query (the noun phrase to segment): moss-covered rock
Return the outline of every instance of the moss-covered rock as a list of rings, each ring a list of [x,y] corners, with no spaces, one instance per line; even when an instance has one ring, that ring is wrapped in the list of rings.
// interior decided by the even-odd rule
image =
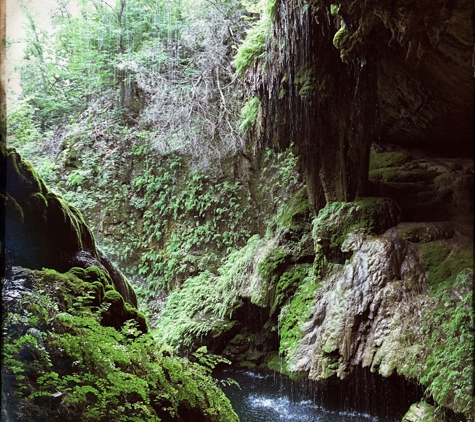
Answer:
[[[281,209],[277,216],[277,224],[281,227],[289,230],[298,232],[305,228],[305,223],[310,219],[310,211],[306,186],[302,186]]]
[[[401,207],[402,221],[423,221],[466,220],[473,212],[473,161],[466,159],[457,160],[442,158],[435,158],[421,151],[404,151],[399,148],[389,145],[382,145],[371,153],[370,162],[370,192],[375,195],[389,196],[395,199]]]
[[[343,242],[347,239],[349,234],[357,232],[361,234],[372,235],[380,234],[396,224],[400,221],[400,210],[396,202],[390,198],[361,198],[353,202],[335,202],[323,208],[313,222],[313,236],[315,244],[315,249],[317,257],[316,261],[323,260],[342,264],[349,255],[341,249]]]
[[[455,230],[454,225],[449,222],[416,222],[418,223],[410,222],[403,222],[387,231],[387,235],[392,236],[398,236],[410,242],[417,243],[426,243],[442,239],[451,239],[455,234]]]
[[[320,278],[321,286],[309,304],[310,308],[305,319],[296,319],[300,326],[288,343],[294,345],[294,352],[287,354],[290,362],[288,369],[297,372],[309,372],[309,378],[320,380],[337,377],[343,379],[352,374],[353,366],[360,365],[387,377],[396,373],[424,385],[437,404],[469,417],[474,407],[470,388],[473,365],[471,354],[473,343],[473,317],[471,313],[473,268],[473,248],[471,237],[466,233],[457,231],[452,224],[401,224],[378,236],[369,236],[357,233],[349,235],[342,245],[342,249],[354,251],[353,257],[343,265],[336,266]],[[289,336],[289,329],[280,323],[282,348],[284,335]],[[283,307],[279,318],[284,318],[287,307]],[[301,297],[298,290],[292,300]],[[305,315],[302,309],[295,314]]]
[[[232,422],[239,421],[228,400],[209,375],[209,369],[174,355],[171,348],[158,343],[141,327],[145,322],[117,291],[109,289],[104,293],[103,283],[108,281],[98,268],[74,268],[63,274],[53,270],[30,270],[12,267],[12,276],[2,280],[2,297],[7,298],[2,309],[2,382],[2,418],[13,421],[32,422],[36,420],[70,422],[76,421],[105,422],[113,420],[134,421],[168,420],[173,421]]]
[[[102,313],[102,325],[111,326],[117,329],[120,329],[126,321],[132,320],[136,322],[139,329],[143,332],[147,332],[148,329],[146,319],[142,312],[133,307],[129,304],[125,302],[123,296],[115,290],[107,290],[104,295],[103,302],[106,306],[104,311]]]
[[[425,402],[420,402],[418,403],[414,403],[410,408],[403,418],[401,422],[441,422],[445,420],[440,414],[435,407]]]
[[[130,284],[120,271],[115,268],[110,261],[96,246],[94,236],[86,224],[79,210],[69,204],[59,195],[49,190],[38,176],[31,164],[26,161],[12,148],[7,148],[2,144],[0,149],[1,157],[6,163],[7,178],[5,190],[2,194],[2,199],[5,206],[5,251],[8,264],[34,269],[49,268],[64,273],[76,266],[84,268],[95,266],[132,306],[137,306],[136,296]]]

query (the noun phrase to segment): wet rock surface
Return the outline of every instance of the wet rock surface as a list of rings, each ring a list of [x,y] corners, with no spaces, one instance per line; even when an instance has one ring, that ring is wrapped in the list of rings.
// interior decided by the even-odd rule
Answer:
[[[262,118],[252,133],[253,145],[270,144],[284,149],[292,141],[300,158],[308,189],[311,209],[317,212],[327,204],[336,201],[352,201],[358,196],[372,195],[367,176],[370,147],[372,143],[387,142],[407,148],[418,148],[443,157],[472,157],[473,151],[475,85],[473,81],[473,3],[467,0],[414,2],[406,0],[386,2],[343,0],[337,5],[324,1],[277,2],[272,29],[273,40],[267,47],[264,64],[254,66],[248,76],[250,92],[260,98]],[[414,181],[422,179],[414,172]],[[381,193],[397,199],[393,194]],[[432,198],[443,202],[443,197]],[[446,219],[439,214],[435,219]]]
[[[420,150],[410,149],[404,149],[396,145],[387,144],[373,145],[371,156],[369,177],[370,183],[369,191],[374,196],[388,196],[396,200],[400,207],[402,221],[430,221],[434,222],[446,220],[457,221],[467,221],[473,214],[473,189],[474,177],[473,160],[466,158],[453,159],[434,155]]]
[[[2,144],[1,155],[5,161],[8,176],[5,190],[1,196],[5,212],[5,256],[6,271],[8,274],[9,266],[14,265],[32,269],[51,268],[63,273],[75,266],[86,268],[90,266],[99,266],[107,273],[115,287],[131,306],[137,306],[136,295],[127,279],[96,246],[94,236],[86,224],[79,210],[70,205],[61,197],[48,189],[30,164],[24,160],[14,149],[6,149]]]
[[[33,294],[32,287],[32,282],[33,278],[28,270],[17,267],[12,267],[8,276],[2,284],[2,302],[7,309],[12,309],[19,300],[23,297]]]
[[[423,402],[419,402],[412,405],[406,415],[403,417],[402,422],[440,422],[444,419],[437,415],[436,409],[431,405],[427,403]]]

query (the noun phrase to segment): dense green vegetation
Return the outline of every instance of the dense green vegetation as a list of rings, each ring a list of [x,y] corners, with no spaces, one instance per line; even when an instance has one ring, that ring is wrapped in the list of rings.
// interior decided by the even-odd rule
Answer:
[[[100,420],[152,421],[170,418],[192,420],[201,411],[211,421],[238,419],[210,374],[215,364],[230,362],[206,353],[206,345],[229,344],[236,365],[289,372],[288,365],[303,337],[303,325],[312,318],[317,296],[329,291],[326,276],[351,263],[353,252],[343,247],[351,236],[360,236],[359,242],[380,235],[400,221],[400,206],[388,198],[359,198],[352,202],[332,202],[311,216],[307,189],[292,138],[286,150],[256,147],[244,142],[260,119],[263,106],[255,92],[248,92],[242,80],[265,61],[277,2],[119,0],[112,6],[106,0],[79,1],[77,13],[69,11],[66,2],[59,1],[50,33],[41,29],[33,16],[28,15],[25,57],[18,69],[22,78],[22,95],[9,106],[8,141],[33,163],[44,182],[57,192],[45,197],[43,183],[34,175],[32,183],[40,186],[32,199],[17,206],[28,219],[36,213],[35,200],[51,210],[50,197],[60,211],[67,202],[73,205],[60,219],[75,217],[79,221],[71,232],[90,226],[95,241],[130,279],[139,298],[140,310],[128,304],[98,267],[74,268],[64,274],[50,269],[29,273],[33,288],[4,314],[6,344],[2,351],[4,381],[12,392],[12,404],[25,420],[52,420],[49,410],[58,408],[58,420]],[[421,296],[423,323],[419,321],[401,337],[401,357],[417,358],[417,365],[398,362],[397,373],[423,384],[438,405],[469,415],[473,403],[471,354],[474,339],[472,305],[473,247],[455,247],[444,239],[413,246],[427,275],[422,288],[407,293]],[[404,152],[375,153],[369,170],[372,180],[398,185],[432,184],[438,173],[433,169],[421,168]],[[261,333],[251,333],[237,317],[244,306],[262,309],[259,328],[274,339],[258,350],[239,346],[256,340]],[[303,100],[315,88],[315,69],[302,67],[292,80]],[[328,379],[338,372],[338,355],[323,358]],[[413,243],[426,228],[412,227],[398,235]],[[345,56],[345,30],[336,33],[334,43]],[[338,6],[331,6],[333,16],[338,13]]]
[[[427,358],[426,363],[427,367],[421,379],[437,402],[444,406],[450,407],[461,413],[469,414],[473,406],[473,345],[475,341],[474,328],[475,324],[473,312],[473,248],[470,244],[461,249],[452,247],[445,242],[439,241],[424,245],[424,261],[427,269],[434,302],[431,310],[427,313],[424,331],[428,338]]]
[[[122,326],[116,327],[104,325],[107,315],[115,305],[115,292],[123,303],[122,297],[106,283],[106,279],[97,268],[91,267],[86,271],[76,267],[64,275],[51,270],[23,273],[31,285],[31,291],[4,311],[2,325],[7,336],[2,351],[2,392],[9,395],[7,408],[14,411],[15,420],[52,420],[71,421],[80,419],[86,421],[156,421],[169,417],[193,418],[193,409],[199,409],[212,420],[234,421],[238,420],[229,403],[215,382],[208,375],[214,364],[220,361],[207,356],[202,349],[195,358],[200,364],[176,357],[170,347],[159,344],[148,334],[139,329],[138,319],[130,312],[129,318]],[[119,314],[116,308],[112,320],[117,320]]]

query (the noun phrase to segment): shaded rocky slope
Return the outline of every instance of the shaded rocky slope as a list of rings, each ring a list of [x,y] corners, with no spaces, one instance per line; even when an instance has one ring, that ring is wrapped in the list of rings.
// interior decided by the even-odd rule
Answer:
[[[13,149],[1,145],[1,161],[6,164],[6,185],[1,193],[5,232],[2,237],[2,420],[17,421],[69,421],[150,420],[203,421],[238,420],[227,399],[208,374],[209,368],[175,356],[170,348],[158,343],[149,335],[147,322],[143,314],[137,310],[137,302],[134,290],[126,278],[96,246],[94,237],[77,209],[69,205],[61,196],[50,191],[31,166]]]
[[[471,388],[473,332],[473,317],[471,313],[473,273],[472,215],[473,211],[473,173],[471,160],[438,158],[422,153],[387,145],[372,152],[370,180],[376,195],[392,190],[394,198],[379,196],[359,198],[354,201],[329,204],[313,218],[310,212],[305,187],[295,192],[294,196],[283,204],[271,221],[265,234],[251,238],[246,247],[232,255],[216,275],[190,279],[165,302],[159,330],[170,343],[183,351],[193,349],[202,344],[233,361],[238,366],[277,370],[298,379],[307,378],[315,381],[316,390],[364,384],[365,370],[383,378],[396,383],[395,394],[404,394],[403,381],[424,387],[412,400],[426,399],[432,406],[414,405],[406,420],[425,412],[442,420],[470,420],[473,403]],[[194,300],[199,291],[204,292],[201,301]],[[409,408],[390,411],[405,413]],[[378,394],[370,389],[365,394]]]

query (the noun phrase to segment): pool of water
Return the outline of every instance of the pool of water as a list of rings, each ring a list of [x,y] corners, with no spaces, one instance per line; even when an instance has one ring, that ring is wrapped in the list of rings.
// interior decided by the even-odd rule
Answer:
[[[240,388],[235,385],[223,385],[222,389],[230,400],[236,412],[240,418],[241,422],[279,422],[286,421],[309,422],[383,422],[375,416],[360,412],[347,410],[330,409],[316,403],[314,399],[305,396],[305,392],[294,383],[279,374],[260,373],[242,370],[223,370],[215,374],[216,378],[222,380],[229,378],[239,382]]]

